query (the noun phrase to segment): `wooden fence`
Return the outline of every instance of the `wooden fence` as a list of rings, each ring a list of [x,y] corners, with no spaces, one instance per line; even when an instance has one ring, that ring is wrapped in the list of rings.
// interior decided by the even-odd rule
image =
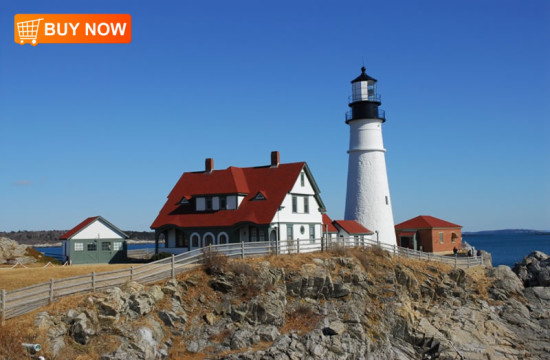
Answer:
[[[124,269],[90,274],[55,280],[9,291],[2,289],[0,293],[0,308],[1,324],[4,325],[5,320],[24,314],[53,302],[57,298],[80,293],[98,291],[121,285],[128,281],[134,281],[144,284],[150,284],[162,280],[172,278],[202,262],[203,257],[214,251],[224,254],[230,258],[240,258],[271,255],[292,254],[320,251],[336,247],[361,247],[378,246],[394,255],[429,261],[436,261],[459,267],[468,267],[484,264],[481,256],[467,257],[445,256],[422,252],[404,248],[393,245],[380,244],[375,241],[367,239],[363,240],[352,238],[324,239],[282,240],[278,243],[270,242],[246,242],[218,245],[213,245],[203,249],[196,249],[153,262]]]

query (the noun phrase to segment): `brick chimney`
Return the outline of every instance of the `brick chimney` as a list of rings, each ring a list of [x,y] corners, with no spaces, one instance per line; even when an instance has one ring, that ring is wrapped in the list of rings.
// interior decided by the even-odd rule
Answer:
[[[205,172],[208,173],[212,173],[212,172],[214,168],[214,163],[213,158],[207,158],[205,161]]]
[[[272,151],[271,154],[271,166],[272,168],[276,168],[279,166],[280,162],[280,155],[278,151]]]

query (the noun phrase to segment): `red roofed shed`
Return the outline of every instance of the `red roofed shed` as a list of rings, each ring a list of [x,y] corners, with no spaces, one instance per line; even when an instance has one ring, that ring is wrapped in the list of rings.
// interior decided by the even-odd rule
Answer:
[[[400,246],[427,252],[442,253],[452,253],[454,248],[460,249],[462,244],[462,239],[461,232],[462,226],[431,216],[425,215],[421,215],[403,222],[399,224],[395,225],[397,242]]]

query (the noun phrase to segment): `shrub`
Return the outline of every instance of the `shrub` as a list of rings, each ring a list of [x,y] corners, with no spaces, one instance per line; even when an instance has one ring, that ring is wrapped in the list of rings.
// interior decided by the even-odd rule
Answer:
[[[157,254],[156,254],[151,257],[150,262],[160,260],[166,258],[168,258],[172,256],[172,254],[168,252],[161,252]]]
[[[265,286],[257,271],[249,264],[243,261],[231,261],[226,265],[225,270],[234,274],[235,276],[235,291],[238,296],[244,299],[249,299],[259,294]]]
[[[223,273],[224,268],[228,260],[227,256],[214,249],[210,247],[202,248],[202,254],[201,261],[204,271],[208,274],[216,274]]]
[[[321,318],[321,315],[317,314],[313,308],[309,305],[304,304],[300,304],[287,314],[286,319],[285,325],[281,329],[281,333],[287,333],[291,330],[295,330],[300,334],[306,333],[316,328],[318,323]]]
[[[349,255],[349,249],[337,243],[332,243],[329,249],[329,253],[330,252],[336,256],[344,257],[348,257]]]
[[[375,246],[371,246],[370,249],[373,255],[384,257],[388,257],[389,255],[388,251],[384,250],[381,246],[377,245],[373,245]]]

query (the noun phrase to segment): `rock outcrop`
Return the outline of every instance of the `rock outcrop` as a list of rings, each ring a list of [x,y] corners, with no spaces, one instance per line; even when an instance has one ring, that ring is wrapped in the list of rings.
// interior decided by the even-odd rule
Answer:
[[[4,237],[0,237],[0,264],[15,264],[18,262],[22,264],[34,263],[36,260],[34,257],[26,255],[27,249],[27,245],[20,245],[15,241]]]
[[[525,287],[530,287],[541,286],[546,287],[550,286],[550,257],[540,251],[536,251],[523,258],[521,262],[515,264],[513,270],[523,282]]]
[[[148,287],[132,282],[101,294],[93,294],[77,307],[61,314],[38,313],[34,325],[42,330],[47,352],[54,358],[75,357],[83,348],[94,349],[102,360],[183,358],[194,356],[216,359],[453,359],[546,359],[550,351],[550,288],[538,286],[525,289],[521,280],[507,267],[480,267],[468,272],[436,264],[394,258],[382,251],[366,251],[354,250],[343,256],[331,257],[327,254],[320,254],[307,260],[298,256],[288,258],[286,266],[277,266],[280,260],[258,262],[228,261],[212,269],[196,270],[164,283]]]

